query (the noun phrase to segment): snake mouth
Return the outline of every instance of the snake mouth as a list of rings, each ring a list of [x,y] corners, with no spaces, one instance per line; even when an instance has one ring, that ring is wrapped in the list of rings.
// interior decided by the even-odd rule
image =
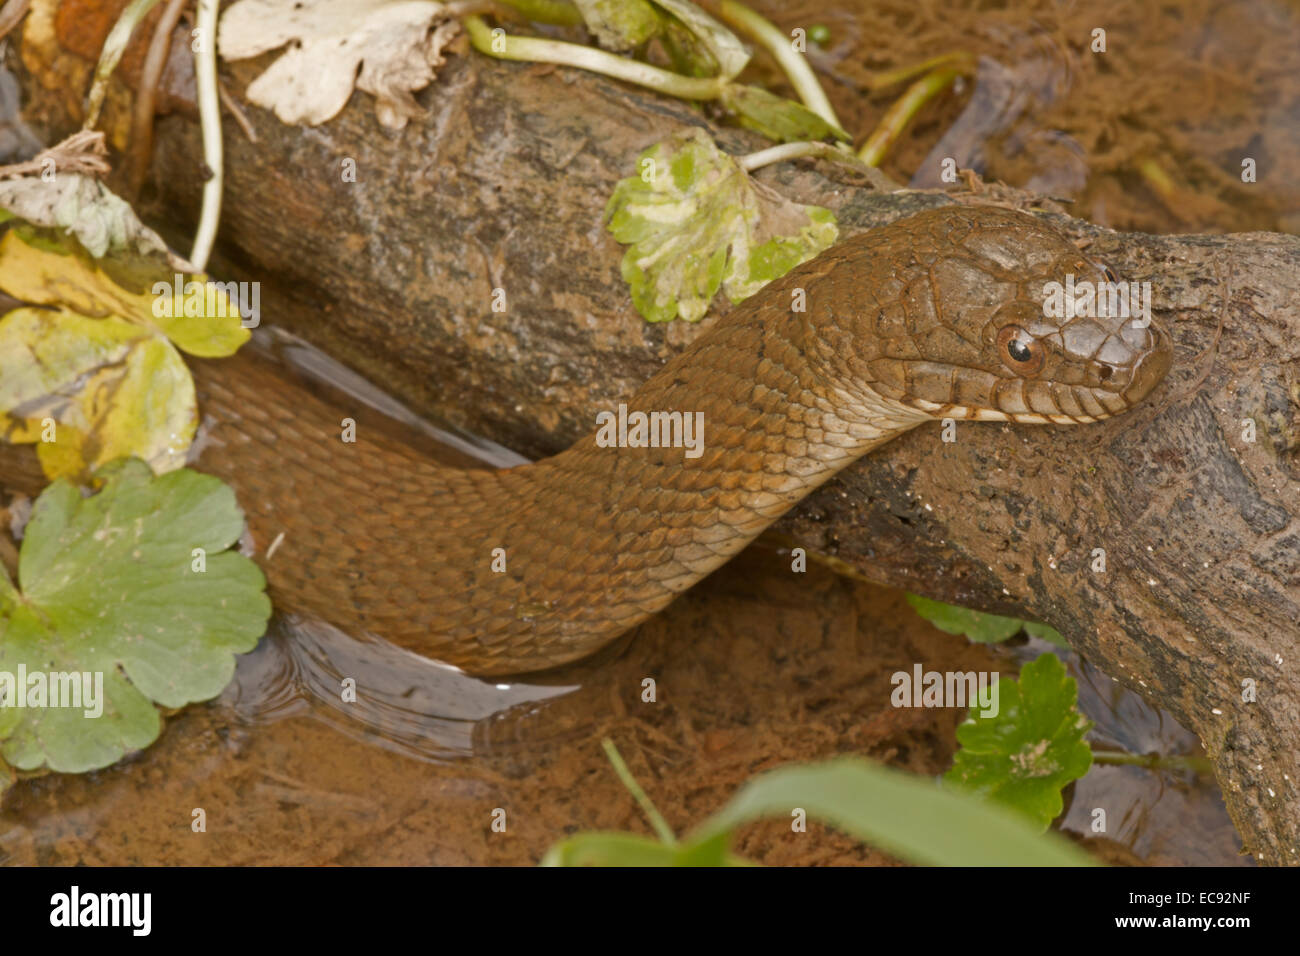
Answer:
[[[950,418],[961,420],[992,422],[1007,422],[1021,424],[1054,424],[1067,425],[1092,423],[1106,419],[1126,409],[1103,411],[1094,415],[1067,415],[1063,413],[1012,412],[997,409],[938,403],[918,399],[913,402],[916,407],[937,419]]]

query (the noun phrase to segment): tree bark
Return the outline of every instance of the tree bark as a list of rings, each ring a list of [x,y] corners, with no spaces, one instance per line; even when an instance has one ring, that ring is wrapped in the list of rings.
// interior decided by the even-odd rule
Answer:
[[[860,462],[782,521],[777,530],[882,582],[950,602],[1047,621],[1083,654],[1197,732],[1212,758],[1230,811],[1249,851],[1266,864],[1300,863],[1300,367],[1300,239],[1284,235],[1166,236],[1119,234],[1059,215],[1058,222],[1129,280],[1151,281],[1155,312],[1177,342],[1176,364],[1165,383],[1137,410],[1099,425],[1060,429],[959,423],[955,442],[944,443],[939,425],[921,427]],[[765,145],[743,131],[715,127],[695,108],[575,71],[495,62],[463,50],[419,98],[428,112],[396,135],[375,123],[371,98],[358,92],[342,116],[317,129],[287,128],[256,107],[244,106],[259,138],[254,145],[226,118],[225,202],[215,274],[262,282],[262,315],[305,336],[425,413],[537,456],[555,452],[591,429],[595,412],[624,398],[708,324],[649,326],[633,310],[618,270],[622,250],[602,228],[602,209],[617,179],[632,173],[638,151],[689,124],[703,125],[732,153]],[[845,236],[950,200],[935,193],[889,192],[832,164],[801,162],[763,171],[759,176],[793,199],[833,207]],[[183,252],[196,216],[202,179],[198,128],[182,111],[158,121],[153,171],[158,225]],[[52,138],[73,127],[66,90],[45,81],[49,50],[24,45],[25,88],[41,131]],[[255,70],[226,64],[222,80],[236,98]],[[495,289],[505,289],[506,312],[491,310]],[[356,183],[342,177],[344,159],[355,161]]]

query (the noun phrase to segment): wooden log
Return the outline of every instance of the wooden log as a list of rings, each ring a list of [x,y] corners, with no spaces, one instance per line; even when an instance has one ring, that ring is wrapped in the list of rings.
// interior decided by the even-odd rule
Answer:
[[[941,600],[1048,621],[1080,652],[1197,732],[1214,762],[1227,804],[1249,851],[1266,864],[1300,863],[1300,254],[1300,239],[1284,235],[1158,236],[1115,233],[1061,216],[1058,222],[1127,279],[1152,283],[1156,315],[1177,341],[1176,367],[1146,405],[1109,423],[1071,429],[958,424],[955,443],[943,442],[939,425],[922,427],[864,460],[785,518],[777,530],[880,581]],[[226,192],[216,273],[263,282],[262,315],[299,332],[427,414],[539,457],[562,448],[592,427],[595,412],[624,397],[708,324],[649,326],[632,309],[618,269],[622,250],[602,228],[602,209],[617,179],[632,173],[637,152],[689,124],[702,125],[733,153],[762,145],[747,133],[714,127],[693,107],[575,71],[494,62],[462,49],[420,99],[427,112],[397,135],[377,125],[368,96],[357,93],[342,116],[319,129],[288,128],[256,107],[244,106],[259,139],[254,145],[226,118]],[[828,164],[800,162],[759,175],[792,198],[833,207],[846,235],[948,200],[932,193],[892,193]],[[183,249],[196,217],[202,180],[198,129],[182,110],[158,122],[153,173],[155,223]],[[50,81],[50,47],[25,44],[22,53],[30,114],[49,138],[74,127],[66,81]],[[256,68],[223,65],[223,82],[237,97]],[[507,312],[490,309],[495,289],[506,290]],[[356,183],[341,176],[344,159],[355,161]]]

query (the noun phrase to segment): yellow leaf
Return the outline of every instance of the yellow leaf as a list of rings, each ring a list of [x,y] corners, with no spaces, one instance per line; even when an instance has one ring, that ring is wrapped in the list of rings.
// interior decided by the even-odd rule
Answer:
[[[43,469],[49,478],[66,477],[83,482],[96,467],[124,456],[140,457],[158,474],[183,466],[197,426],[197,407],[192,379],[178,351],[167,341],[157,336],[136,339],[122,363],[93,372],[56,420],[53,441],[45,441],[46,429],[34,427],[38,421],[28,418],[26,433],[35,440]]]
[[[59,309],[19,308],[0,318],[0,412],[27,419],[49,416],[59,420],[67,420],[64,410],[74,399],[84,378],[99,369],[121,365],[135,341],[151,337],[149,331],[117,318],[94,319]]]
[[[116,316],[138,326],[166,336],[182,350],[199,357],[221,357],[231,355],[250,337],[236,303],[232,302],[221,284],[208,282],[205,277],[176,274],[171,282],[159,282],[147,294],[134,294],[117,285],[89,259],[75,254],[63,255],[26,244],[12,229],[0,239],[0,288],[16,298],[41,305],[59,305],[82,316],[98,318]]]
[[[65,477],[81,480],[98,465],[131,454],[146,461],[158,473],[182,466],[197,425],[197,403],[192,379],[178,351],[164,336],[116,317],[92,319],[60,309],[17,309],[0,318],[0,422],[12,442],[35,442],[44,471],[50,478]],[[46,419],[54,420],[53,438],[51,442]]]

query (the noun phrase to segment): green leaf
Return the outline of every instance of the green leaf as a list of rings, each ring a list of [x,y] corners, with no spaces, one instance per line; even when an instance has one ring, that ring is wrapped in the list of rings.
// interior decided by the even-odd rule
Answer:
[[[824,763],[790,766],[763,775],[747,784],[724,808],[679,844],[626,833],[595,832],[579,834],[553,846],[541,862],[548,866],[740,866],[753,864],[729,852],[733,830],[752,820],[769,817],[789,820],[797,809],[911,862],[933,865],[1017,865],[1060,866],[1095,865],[1095,861],[1058,836],[1039,833],[1017,814],[977,797],[943,790],[930,780],[854,758],[841,758]]]
[[[662,867],[675,865],[677,848],[642,835],[618,832],[589,832],[576,835],[551,847],[541,861],[540,866],[557,867],[602,866],[641,866]]]
[[[749,62],[750,55],[744,44],[727,28],[690,0],[654,0],[657,6],[669,12],[687,28],[708,52],[717,64],[720,76],[728,80],[739,74]]]
[[[21,694],[20,670],[27,673],[25,707],[0,706],[0,755],[14,768],[80,772],[112,764],[127,752],[150,744],[160,731],[159,715],[151,701],[171,709],[216,696],[232,677],[236,654],[251,651],[264,631],[270,612],[263,574],[252,561],[228,549],[237,541],[244,523],[231,489],[216,478],[181,469],[155,478],[144,463],[131,459],[100,469],[104,490],[86,499],[68,482],[56,481],[37,499],[18,560],[21,593],[5,578],[0,583],[0,694]],[[31,674],[91,675],[81,683],[82,706],[56,706],[36,698]],[[204,570],[196,570],[196,549],[203,549]]]
[[[949,634],[960,634],[977,643],[998,643],[1013,637],[1022,630],[1062,647],[1068,646],[1059,633],[1047,625],[981,612],[952,605],[908,593],[905,598],[918,614],[939,629]]]
[[[706,47],[680,21],[668,14],[661,12],[659,41],[669,56],[673,72],[690,77],[716,77],[719,71],[717,63]]]
[[[1023,624],[1025,632],[1031,636],[1041,639],[1064,649],[1069,649],[1069,645],[1057,630],[1048,625],[1034,622],[1024,621]]]
[[[586,25],[602,47],[616,51],[627,51],[639,46],[659,31],[660,18],[654,7],[646,0],[574,0]]]
[[[727,109],[736,114],[741,124],[770,138],[783,142],[793,142],[821,140],[832,136],[842,141],[850,141],[849,135],[800,103],[771,93],[754,86],[731,84],[723,90],[720,100]]]
[[[578,10],[567,0],[504,0],[507,6],[512,7],[530,21],[563,26],[575,26],[582,23],[582,18]]]
[[[831,825],[900,858],[925,865],[974,866],[1068,866],[1095,865],[1095,861],[1057,835],[1043,834],[1025,822],[1020,816],[994,804],[942,789],[930,780],[849,756],[818,764],[782,768],[763,775],[745,785],[726,807],[691,835],[693,841],[713,837],[755,819],[771,817],[789,820],[794,809],[803,808],[809,817]]]
[[[568,867],[587,866],[620,867],[729,866],[745,866],[750,864],[728,852],[729,837],[725,833],[716,838],[685,844],[669,845],[646,836],[617,832],[591,832],[580,834],[554,845],[543,858],[540,865]]]
[[[622,260],[622,273],[638,310],[649,322],[669,321],[676,317],[695,322],[705,314],[712,298],[721,288],[734,303],[748,297],[770,281],[831,245],[839,233],[832,213],[820,207],[797,205],[752,179],[701,130],[693,128],[642,152],[638,162],[639,174],[619,181],[605,211],[609,230],[619,242],[629,245]]]
[[[1092,724],[1076,710],[1077,686],[1055,654],[1049,653],[1022,667],[1019,680],[1003,679],[996,684],[998,714],[984,718],[972,707],[968,720],[956,729],[961,748],[944,780],[953,786],[992,799],[1025,815],[1042,831],[1063,811],[1062,788],[1086,774],[1092,763],[1092,751],[1083,738]]]

